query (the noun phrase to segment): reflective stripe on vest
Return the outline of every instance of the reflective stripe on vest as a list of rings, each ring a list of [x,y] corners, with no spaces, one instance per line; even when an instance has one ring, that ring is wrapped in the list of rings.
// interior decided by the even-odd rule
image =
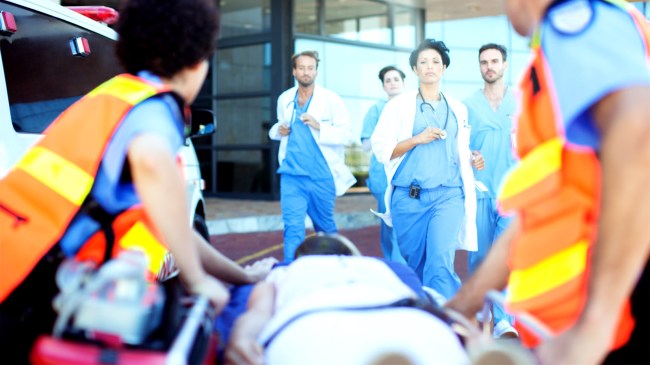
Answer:
[[[4,300],[25,278],[39,261],[59,240],[91,190],[106,144],[124,117],[134,105],[156,94],[170,91],[167,86],[151,84],[137,77],[125,74],[117,76],[99,86],[62,113],[44,133],[44,137],[29,151],[0,182],[0,271],[0,302]]]
[[[136,206],[124,212],[117,217],[112,225],[115,235],[115,244],[111,253],[111,257],[116,257],[121,251],[130,250],[137,250],[143,252],[147,260],[148,274],[149,279],[163,281],[177,275],[179,271],[173,257],[163,244],[162,236],[154,226],[148,217],[142,206]],[[106,241],[102,232],[97,232],[86,242],[76,255],[76,259],[80,261],[91,261],[97,264],[101,264],[106,250]]]
[[[532,43],[536,55],[522,82],[522,105],[517,134],[520,163],[505,179],[499,199],[499,207],[504,211],[515,210],[520,218],[522,229],[511,246],[509,256],[510,275],[508,287],[508,310],[527,312],[536,317],[557,333],[566,329],[578,319],[586,300],[591,250],[596,237],[600,203],[600,164],[594,151],[586,148],[572,145],[566,142],[563,122],[559,109],[551,75],[541,46],[539,29]],[[618,332],[612,348],[616,348],[626,342],[633,325],[628,304],[620,317]],[[609,1],[625,8],[633,17],[639,30],[643,28],[642,18],[628,2]],[[538,345],[539,340],[519,324],[523,342],[530,347]],[[650,37],[646,27],[644,33],[647,52]]]

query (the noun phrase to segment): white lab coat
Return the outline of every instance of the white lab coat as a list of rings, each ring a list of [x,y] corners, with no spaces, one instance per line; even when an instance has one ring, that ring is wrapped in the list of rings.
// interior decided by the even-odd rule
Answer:
[[[392,219],[390,210],[392,193],[394,188],[391,183],[394,175],[406,154],[391,160],[391,156],[398,142],[411,138],[415,119],[417,90],[411,90],[403,93],[393,99],[386,104],[371,138],[372,149],[378,161],[383,164],[389,184],[385,194],[386,213],[375,213],[392,227]],[[447,101],[458,122],[458,143],[460,163],[460,173],[463,183],[465,197],[464,201],[465,215],[456,244],[457,249],[472,251],[477,251],[476,208],[476,197],[469,145],[470,129],[468,123],[467,110],[464,104],[453,98],[445,95]]]
[[[307,111],[311,115],[320,123],[320,130],[310,129],[313,137],[320,149],[326,161],[334,179],[337,197],[343,195],[350,187],[356,183],[356,179],[345,164],[345,146],[351,143],[352,137],[348,112],[341,98],[333,92],[316,84],[312,98]],[[294,113],[294,99],[299,86],[294,86],[281,94],[278,99],[277,106],[277,116],[278,122],[273,125],[269,131],[269,137],[274,140],[280,140],[278,159],[281,166],[285,158],[288,136],[281,136],[278,129],[283,123],[290,124]]]

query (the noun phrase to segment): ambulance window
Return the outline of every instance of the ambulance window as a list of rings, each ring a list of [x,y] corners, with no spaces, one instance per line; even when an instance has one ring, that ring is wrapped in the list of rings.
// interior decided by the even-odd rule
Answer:
[[[52,17],[20,7],[3,4],[1,9],[14,14],[18,32],[10,36],[0,36],[0,47],[13,125],[16,131],[26,133],[42,133],[61,112],[100,83],[121,72],[121,68],[114,54],[114,41],[105,37]],[[70,41],[77,37],[87,38],[91,53],[87,57],[73,56]]]

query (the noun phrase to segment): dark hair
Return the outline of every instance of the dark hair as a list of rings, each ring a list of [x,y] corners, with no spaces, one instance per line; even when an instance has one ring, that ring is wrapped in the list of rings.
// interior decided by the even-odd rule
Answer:
[[[383,85],[385,74],[391,71],[397,71],[400,75],[402,80],[403,80],[407,77],[406,76],[403,71],[402,71],[394,66],[386,66],[380,70],[378,76],[382,83]]]
[[[115,52],[128,73],[135,74],[140,71],[147,70],[161,77],[170,77],[186,67],[194,65],[202,60],[210,57],[214,51],[219,28],[219,17],[217,8],[212,0],[126,0],[120,10],[120,16],[115,28],[119,35]]]
[[[499,51],[502,55],[503,61],[507,61],[507,51],[505,47],[501,45],[493,43],[489,43],[480,47],[480,48],[478,52],[479,59],[482,52],[489,49],[495,49]]]
[[[318,233],[318,234],[307,237],[297,248],[295,252],[295,258],[311,255],[332,255],[355,256],[359,256],[361,255],[358,249],[350,240],[343,236],[338,234],[330,234]]]
[[[320,62],[319,56],[317,51],[313,50],[308,50],[293,55],[291,59],[292,63],[292,68],[296,69],[296,62],[297,58],[303,56],[307,56],[312,58],[315,59],[316,63],[316,69],[318,68],[319,60]]]
[[[434,39],[425,39],[411,54],[409,58],[410,65],[412,68],[416,66],[418,55],[423,51],[430,49],[436,50],[440,55],[442,59],[443,64],[448,68],[450,63],[449,50],[443,41],[437,41]]]

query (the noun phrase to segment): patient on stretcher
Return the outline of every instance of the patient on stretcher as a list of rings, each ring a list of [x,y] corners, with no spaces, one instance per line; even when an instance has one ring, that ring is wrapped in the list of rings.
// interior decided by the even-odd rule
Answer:
[[[280,266],[273,269],[265,281],[257,284],[250,295],[247,311],[237,319],[231,333],[225,353],[225,364],[234,364],[379,364],[400,359],[404,364],[466,364],[471,363],[459,337],[452,331],[441,311],[439,317],[421,308],[428,307],[435,312],[435,304],[429,302],[416,276],[405,267],[371,257],[362,257],[352,243],[340,236],[314,236],[307,239],[297,251],[297,260],[288,266]]]

